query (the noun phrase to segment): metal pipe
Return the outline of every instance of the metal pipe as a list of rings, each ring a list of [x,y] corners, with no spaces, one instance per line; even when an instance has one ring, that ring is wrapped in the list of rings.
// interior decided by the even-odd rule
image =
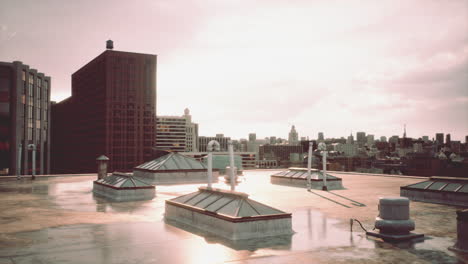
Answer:
[[[28,149],[32,149],[32,177],[33,181],[35,179],[36,167],[36,146],[33,144],[29,144],[28,147]]]
[[[212,154],[210,151],[208,154],[208,188],[212,189]]]
[[[220,144],[216,140],[212,140],[207,144],[208,158],[208,166],[207,170],[208,178],[208,188],[212,188],[212,151],[219,151],[220,149]]]
[[[307,190],[310,191],[311,189],[311,169],[312,151],[313,146],[312,142],[309,142],[308,156],[307,171]]]
[[[22,149],[22,144],[19,144],[18,154],[17,163],[17,178],[18,180],[21,179],[21,165]]]
[[[323,151],[323,190],[327,190],[326,179],[327,175],[326,177],[326,165],[327,151]]]
[[[228,147],[230,159],[230,175],[231,191],[234,191],[235,189],[235,178],[234,171],[235,173],[234,160],[234,154],[232,141],[228,141]]]

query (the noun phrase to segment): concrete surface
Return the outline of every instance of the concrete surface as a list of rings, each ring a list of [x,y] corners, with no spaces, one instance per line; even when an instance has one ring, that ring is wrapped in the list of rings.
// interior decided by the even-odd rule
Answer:
[[[293,236],[284,238],[247,240],[234,244],[188,228],[174,226],[163,222],[165,200],[195,191],[201,184],[158,186],[158,194],[153,200],[113,203],[92,195],[92,182],[97,176],[40,177],[36,180],[24,179],[17,181],[11,178],[0,179],[0,263],[228,263],[437,263],[468,263],[468,256],[449,251],[448,247],[454,245],[456,238],[456,211],[459,207],[419,202],[410,202],[410,216],[416,223],[415,233],[424,233],[427,239],[419,243],[391,244],[366,236],[356,223],[351,234],[349,218],[359,219],[367,229],[372,230],[378,210],[379,197],[393,197],[399,195],[399,187],[422,181],[418,178],[402,177],[385,177],[349,174],[338,174],[346,184],[346,189],[327,192],[316,190],[308,193],[305,189],[269,184],[273,170],[244,171],[246,181],[240,182],[236,190],[250,194],[250,198],[292,214]],[[213,187],[229,189],[227,184],[220,182]]]

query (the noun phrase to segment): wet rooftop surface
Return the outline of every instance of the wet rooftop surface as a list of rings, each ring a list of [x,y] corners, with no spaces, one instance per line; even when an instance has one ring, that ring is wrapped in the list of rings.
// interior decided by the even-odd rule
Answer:
[[[92,194],[92,182],[97,176],[38,177],[35,181],[28,180],[0,179],[0,264],[7,263],[190,263],[197,264],[220,263],[426,263],[468,263],[468,256],[457,254],[447,249],[456,242],[456,211],[459,207],[418,202],[411,202],[411,217],[416,223],[416,233],[424,233],[427,239],[414,243],[390,244],[375,238],[367,237],[356,222],[353,226],[353,232],[350,232],[350,217],[360,220],[365,228],[372,229],[377,212],[378,197],[399,196],[399,187],[422,181],[421,179],[408,177],[389,177],[349,174],[335,174],[341,178],[346,189],[327,192],[316,190],[309,192],[302,188],[270,184],[270,175],[282,170],[244,171],[244,178],[235,190],[248,193],[250,198],[292,214],[293,235],[235,242],[219,239],[188,227],[163,222],[165,200],[196,191],[201,184],[158,186],[156,197],[150,201],[126,202],[109,202]],[[213,187],[229,189],[228,185],[221,181]]]

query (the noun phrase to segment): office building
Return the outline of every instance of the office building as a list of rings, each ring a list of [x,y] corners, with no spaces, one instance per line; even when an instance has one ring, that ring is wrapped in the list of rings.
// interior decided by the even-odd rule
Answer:
[[[318,141],[324,141],[324,133],[323,132],[319,132],[318,135]]]
[[[52,107],[53,116],[52,131],[54,140],[53,151],[53,166],[56,173],[67,173],[92,172],[96,170],[96,158],[101,155],[105,155],[110,159],[109,166],[109,171],[130,171],[136,166],[152,158],[152,152],[156,138],[156,55],[117,51],[113,50],[112,41],[108,41],[107,50],[81,68],[72,75],[72,96]]]
[[[368,134],[367,137],[367,146],[369,147],[374,145],[374,140],[375,142],[374,138],[374,135],[370,134]]]
[[[436,133],[436,143],[440,145],[444,144],[444,134],[442,133]]]
[[[365,132],[357,132],[356,135],[356,140],[358,145],[362,147],[363,145],[364,147],[364,143],[365,145],[367,141],[366,134]]]
[[[296,130],[294,125],[293,125],[289,133],[288,140],[290,145],[297,145],[299,144],[298,135],[298,134]]]
[[[198,124],[192,122],[192,121],[189,109],[184,109],[184,116],[158,116],[156,123],[156,149],[161,150],[175,152],[193,152],[198,150]]]
[[[387,138],[385,136],[381,136],[380,138],[380,142],[387,142]]]
[[[446,134],[446,138],[445,143],[447,146],[450,146],[451,142],[451,135],[450,134]]]
[[[0,174],[14,175],[19,174],[32,174],[32,155],[27,146],[33,144],[36,149],[36,174],[50,174],[50,98],[51,78],[43,73],[31,68],[19,61],[15,61],[11,63],[7,62],[0,62]],[[18,159],[21,152],[20,162]]]

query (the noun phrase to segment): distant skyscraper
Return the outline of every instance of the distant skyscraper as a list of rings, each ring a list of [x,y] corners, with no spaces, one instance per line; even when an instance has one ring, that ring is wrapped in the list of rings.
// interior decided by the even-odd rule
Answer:
[[[354,138],[352,134],[349,135],[351,136],[348,136],[346,143],[347,144],[354,144]]]
[[[318,141],[324,141],[324,133],[323,132],[319,132],[318,135]]]
[[[250,133],[249,136],[249,141],[255,141],[256,139],[256,133]]]
[[[429,136],[423,136],[422,139],[424,142],[428,142],[429,140]]]
[[[369,147],[373,145],[374,145],[374,135],[369,134],[368,136],[367,134],[367,146],[369,146]]]
[[[362,146],[367,142],[366,133],[364,132],[357,132],[356,135],[356,140],[358,144],[358,145]]]
[[[290,145],[297,145],[299,144],[298,135],[297,131],[295,130],[295,126],[293,125],[290,132],[289,131],[289,135],[288,140]]]
[[[381,136],[380,139],[381,142],[387,142],[387,138],[385,136]]]
[[[106,155],[110,159],[108,171],[129,171],[134,167],[152,158],[152,153],[156,138],[156,55],[116,51],[112,50],[113,46],[111,41],[107,44],[108,49],[81,68],[72,75],[72,96],[52,107],[53,120],[52,124],[54,165],[55,171],[61,173],[96,172],[96,158],[101,155]]]
[[[275,136],[271,136],[270,139],[270,144],[274,145],[275,144],[277,143],[277,138]]]
[[[465,138],[465,144],[468,144],[468,135],[466,135]]]
[[[451,143],[451,136],[452,135],[448,134],[447,133],[446,138],[445,144],[450,145]]]
[[[12,63],[0,62],[0,174],[7,174],[14,175],[18,173],[25,174],[29,174],[33,171],[31,167],[32,163],[30,151],[28,151],[28,145],[33,143],[36,147],[36,174],[48,174],[50,169],[50,98],[51,78],[26,65],[19,61],[16,61]],[[20,149],[21,144],[21,172],[18,171],[18,157]]]
[[[436,142],[440,145],[444,143],[444,134],[442,133],[436,133]]]

